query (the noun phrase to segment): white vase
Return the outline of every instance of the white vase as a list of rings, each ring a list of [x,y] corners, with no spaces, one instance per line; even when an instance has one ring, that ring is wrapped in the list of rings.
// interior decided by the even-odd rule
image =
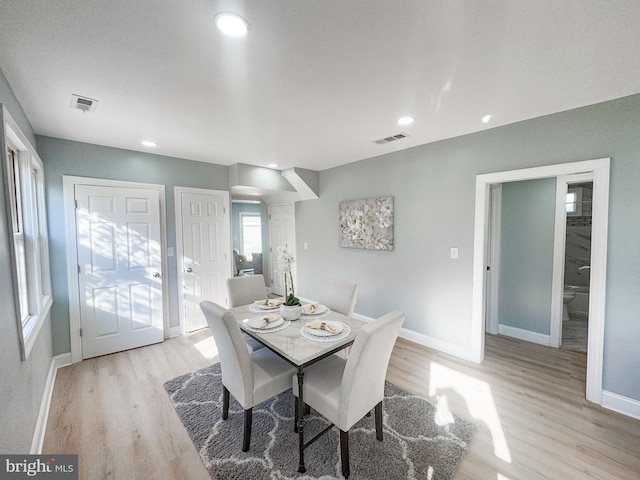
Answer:
[[[301,317],[302,311],[302,305],[297,305],[293,306],[281,305],[280,308],[280,315],[283,319],[292,321],[297,320]]]

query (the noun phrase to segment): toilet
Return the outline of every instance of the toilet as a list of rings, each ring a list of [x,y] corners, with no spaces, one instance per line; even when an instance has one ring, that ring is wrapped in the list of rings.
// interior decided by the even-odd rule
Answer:
[[[565,285],[563,292],[563,314],[562,318],[563,322],[569,320],[569,314],[567,304],[572,301],[575,297],[576,293],[575,292],[575,287],[567,285]]]

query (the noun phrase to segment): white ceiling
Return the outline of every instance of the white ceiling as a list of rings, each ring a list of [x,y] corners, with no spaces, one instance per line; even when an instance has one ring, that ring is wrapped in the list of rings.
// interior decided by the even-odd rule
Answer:
[[[159,142],[154,153],[227,165],[239,162],[263,166],[275,161],[282,169],[294,166],[319,170],[418,145],[640,92],[640,1],[564,0],[273,0],[256,1],[176,0],[1,0],[0,5],[0,65],[37,134],[148,152],[139,142],[145,138]],[[213,16],[220,11],[236,11],[250,22],[250,34],[242,40],[226,38],[214,27]],[[69,108],[72,93],[100,100],[94,114]],[[375,145],[373,141],[403,131],[411,137],[384,145]],[[406,113],[415,116],[415,124],[398,128],[396,120]],[[493,120],[485,126],[480,119],[490,113]]]

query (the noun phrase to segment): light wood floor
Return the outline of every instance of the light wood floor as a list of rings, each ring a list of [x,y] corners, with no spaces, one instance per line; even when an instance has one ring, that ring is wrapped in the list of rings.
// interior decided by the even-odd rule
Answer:
[[[408,390],[431,399],[436,404],[478,424],[479,429],[456,475],[455,480],[616,479],[640,479],[640,421],[595,406],[584,401],[585,355],[561,349],[553,349],[505,337],[487,336],[485,361],[479,366],[399,339],[393,353],[387,379]],[[176,338],[160,344],[89,360],[58,370],[44,445],[44,453],[79,453],[80,479],[154,479],[205,480],[209,478],[196,451],[168,399],[162,385],[171,378],[206,366],[217,359],[215,345],[207,329],[190,335]]]

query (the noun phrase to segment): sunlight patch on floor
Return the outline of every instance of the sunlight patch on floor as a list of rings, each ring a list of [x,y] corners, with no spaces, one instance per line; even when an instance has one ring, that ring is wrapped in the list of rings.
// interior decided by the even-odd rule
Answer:
[[[446,421],[447,417],[453,418],[449,412],[447,391],[453,391],[448,395],[457,394],[465,401],[470,414],[475,418],[485,423],[490,431],[493,441],[495,455],[503,461],[510,463],[511,457],[489,385],[485,382],[431,361],[430,374],[429,396],[437,398],[438,411],[436,415],[437,421]]]
[[[205,358],[212,360],[217,357],[218,353],[217,347],[212,336],[198,342],[193,345],[201,354]]]

